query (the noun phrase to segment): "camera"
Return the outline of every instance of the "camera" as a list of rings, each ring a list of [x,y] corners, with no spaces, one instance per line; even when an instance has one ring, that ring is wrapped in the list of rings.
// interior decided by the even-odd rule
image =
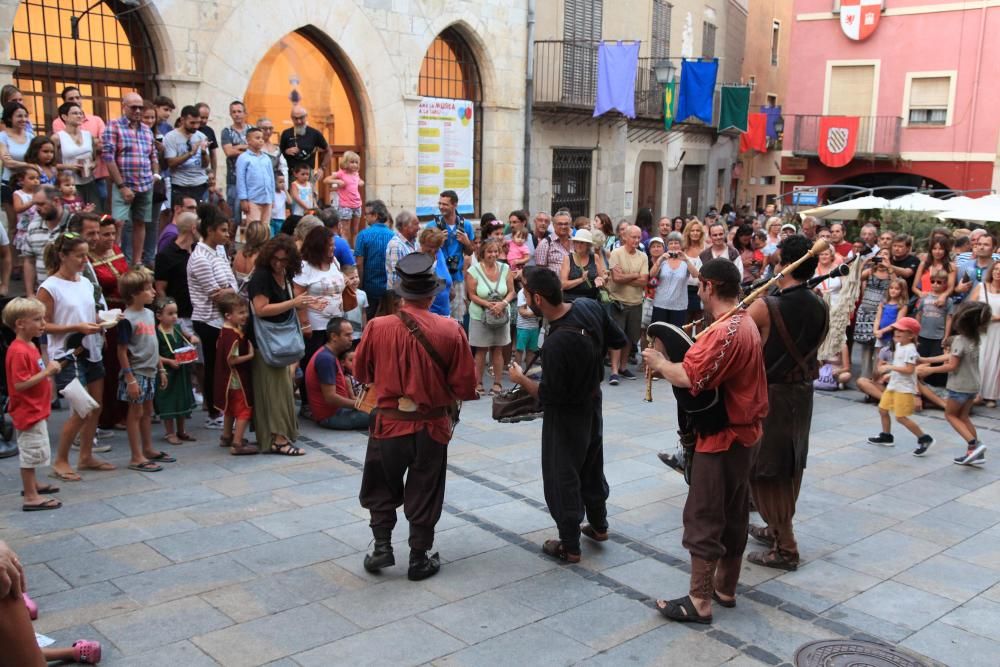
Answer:
[[[462,255],[451,255],[446,258],[446,265],[449,272],[453,274],[458,272],[461,270],[463,259]]]
[[[875,256],[872,261],[877,264],[878,264],[882,263],[884,258],[880,256]]]
[[[680,257],[680,253],[678,252],[668,252],[668,257],[672,259],[676,259]]]

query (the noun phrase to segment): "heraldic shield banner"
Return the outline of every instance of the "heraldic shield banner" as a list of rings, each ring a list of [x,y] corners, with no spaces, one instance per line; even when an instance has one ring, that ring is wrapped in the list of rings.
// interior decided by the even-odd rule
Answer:
[[[841,167],[849,163],[855,155],[860,118],[856,117],[836,116],[828,116],[820,118],[819,129],[818,152],[819,159],[824,165],[835,168]]]
[[[840,0],[840,24],[845,35],[852,40],[861,41],[866,39],[873,34],[878,25],[881,16],[882,0]]]

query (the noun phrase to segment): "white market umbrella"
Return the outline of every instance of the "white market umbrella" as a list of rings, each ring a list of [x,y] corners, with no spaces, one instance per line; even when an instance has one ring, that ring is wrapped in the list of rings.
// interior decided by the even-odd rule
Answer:
[[[915,192],[890,200],[885,209],[896,211],[921,212],[936,213],[950,209],[954,206],[950,200],[944,200],[933,197],[923,193]]]
[[[810,216],[823,219],[856,220],[863,216],[866,211],[886,209],[889,202],[884,198],[871,195],[867,195],[862,197],[848,200],[804,211],[800,213],[803,217]]]
[[[980,222],[1000,222],[1000,195],[989,195],[962,202],[938,214],[938,218],[944,220],[950,219]]]

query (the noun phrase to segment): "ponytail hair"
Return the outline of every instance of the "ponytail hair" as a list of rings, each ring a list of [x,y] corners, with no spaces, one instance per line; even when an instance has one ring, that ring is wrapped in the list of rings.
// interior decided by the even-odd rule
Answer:
[[[59,270],[62,260],[62,256],[71,253],[74,249],[80,245],[84,245],[88,242],[76,232],[65,232],[56,237],[53,241],[46,245],[43,254],[44,265],[48,274],[53,275]]]

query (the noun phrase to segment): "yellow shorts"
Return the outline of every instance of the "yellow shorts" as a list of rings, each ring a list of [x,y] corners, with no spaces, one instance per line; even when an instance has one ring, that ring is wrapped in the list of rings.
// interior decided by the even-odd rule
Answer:
[[[914,413],[915,401],[915,394],[898,392],[890,390],[885,390],[879,402],[879,408],[894,414],[897,418],[902,417],[909,417]]]

